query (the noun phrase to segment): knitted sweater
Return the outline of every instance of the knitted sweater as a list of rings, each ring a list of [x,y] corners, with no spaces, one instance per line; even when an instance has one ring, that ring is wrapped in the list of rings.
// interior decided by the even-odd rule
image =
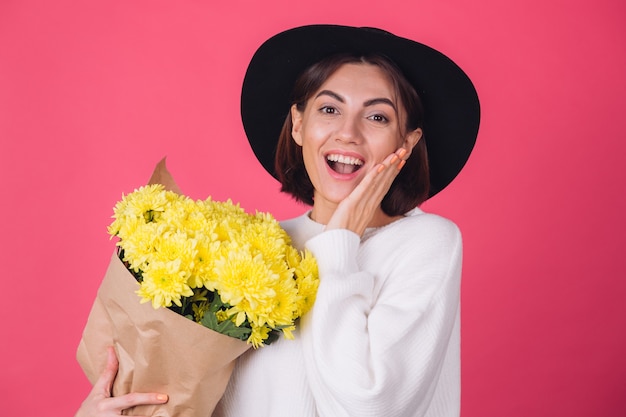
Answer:
[[[306,215],[281,223],[297,248],[309,248],[318,260],[320,284],[315,305],[301,320],[294,340],[281,339],[269,346],[249,351],[239,358],[227,390],[214,415],[228,417],[261,417],[422,416],[458,416],[460,412],[460,341],[459,306],[462,246],[460,231],[451,221],[416,208],[401,219],[381,228],[368,229],[362,238],[347,230],[326,230]]]

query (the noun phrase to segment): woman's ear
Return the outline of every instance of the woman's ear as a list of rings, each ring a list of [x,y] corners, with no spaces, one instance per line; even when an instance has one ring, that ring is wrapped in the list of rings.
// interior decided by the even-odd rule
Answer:
[[[406,149],[407,153],[405,159],[410,155],[413,149],[421,139],[423,135],[421,128],[417,128],[406,135],[403,141],[402,147]]]
[[[302,146],[302,137],[301,133],[302,121],[302,114],[297,108],[296,104],[291,106],[292,133],[291,133],[294,140],[299,146]]]

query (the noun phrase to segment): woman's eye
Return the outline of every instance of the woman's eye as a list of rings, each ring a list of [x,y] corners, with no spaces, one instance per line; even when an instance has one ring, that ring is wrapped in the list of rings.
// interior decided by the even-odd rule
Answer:
[[[380,114],[376,114],[371,116],[370,115],[369,119],[374,121],[384,123],[388,121],[388,119],[384,116]]]
[[[337,112],[337,110],[333,107],[327,106],[325,106],[321,108],[320,111],[325,114],[336,114]]]

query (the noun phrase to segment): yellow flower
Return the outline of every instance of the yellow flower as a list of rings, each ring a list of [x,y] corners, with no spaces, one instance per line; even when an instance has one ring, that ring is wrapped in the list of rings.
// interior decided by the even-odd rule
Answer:
[[[265,324],[259,322],[265,314],[268,305],[277,294],[273,288],[279,276],[270,270],[262,260],[260,256],[253,257],[246,246],[237,246],[232,244],[226,257],[215,261],[216,272],[219,280],[216,288],[223,302],[231,305],[236,312],[245,314],[251,323]],[[242,322],[240,313],[237,320],[238,325]]]
[[[155,249],[155,259],[165,262],[177,260],[178,264],[178,269],[186,272],[186,277],[191,278],[191,271],[194,266],[194,262],[197,252],[196,247],[197,241],[188,237],[183,231],[166,231],[156,239],[154,243]],[[192,288],[201,287],[202,283],[199,285],[193,285],[189,283]]]
[[[285,249],[286,257],[286,261],[289,267],[291,268],[295,268],[300,265],[302,259],[300,253],[295,247],[291,246],[287,246]]]
[[[127,203],[123,215],[131,217],[143,217],[146,222],[154,221],[159,214],[163,212],[168,204],[167,194],[162,192],[164,188],[161,184],[157,184],[141,187],[138,191],[140,192],[127,196]]]
[[[207,301],[208,300],[207,295],[208,295],[208,291],[203,289],[196,289],[193,291],[193,295],[190,300],[193,302],[203,301]]]
[[[224,310],[220,310],[216,312],[216,317],[218,321],[218,323],[220,323],[230,319],[230,318],[229,314],[225,311]]]
[[[122,200],[117,203],[114,208],[113,222],[108,228],[108,232],[113,236],[120,235],[121,230],[130,223],[141,224],[157,221],[162,213],[169,204],[166,192],[164,190],[162,185],[156,184],[142,187],[130,194],[122,197]]]
[[[293,340],[294,338],[294,336],[292,332],[295,330],[295,325],[291,325],[291,326],[283,328],[282,331],[286,339]]]
[[[299,317],[307,313],[312,307],[315,301],[319,283],[319,275],[317,263],[312,254],[306,249],[300,263],[295,270],[296,280],[296,284],[298,288],[298,301],[297,316]]]
[[[204,287],[211,291],[215,291],[215,286],[218,278],[215,272],[214,263],[215,259],[220,257],[220,249],[221,245],[220,241],[214,240],[215,236],[210,237],[199,233],[196,233],[197,243],[193,265],[190,278],[190,285],[193,287]]]
[[[298,290],[296,286],[296,282],[291,278],[291,274],[287,274],[283,279],[279,279],[273,288],[276,294],[267,306],[263,316],[264,321],[271,327],[285,326],[291,324],[295,318],[294,315],[297,309],[298,294]]]
[[[257,347],[263,346],[263,343],[268,337],[270,330],[268,327],[262,326],[258,326],[254,325],[251,326],[252,330],[247,342],[252,344],[254,348],[259,348]]]
[[[249,244],[253,253],[262,255],[263,259],[269,264],[276,263],[280,265],[278,268],[282,269],[285,255],[285,248],[286,234],[278,225],[278,223],[253,222],[248,224],[246,228],[242,232],[241,239]]]
[[[209,309],[209,305],[208,302],[204,301],[205,302],[196,303],[192,304],[192,308],[194,319],[194,321],[199,322],[201,321],[205,314]]]
[[[124,250],[124,256],[123,261],[129,263],[129,267],[136,272],[144,269],[155,252],[155,245],[157,240],[162,235],[163,226],[156,223],[140,224],[133,222],[129,222],[129,224],[137,225],[134,229],[126,231],[123,227],[123,238],[116,244]]]
[[[166,307],[170,307],[173,303],[181,307],[181,297],[188,297],[193,296],[193,291],[187,284],[187,273],[180,269],[180,260],[174,260],[166,262],[152,262],[143,272],[143,279],[137,292],[142,298],[141,303],[151,301],[153,308]]]

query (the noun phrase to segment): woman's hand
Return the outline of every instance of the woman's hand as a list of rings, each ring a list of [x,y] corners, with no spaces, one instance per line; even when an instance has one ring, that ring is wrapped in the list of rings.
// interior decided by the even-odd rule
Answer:
[[[355,189],[351,192],[349,196],[340,203],[326,226],[325,230],[338,229],[347,229],[357,233],[360,237],[372,221],[377,213],[380,213],[380,205],[382,200],[389,190],[395,178],[406,161],[403,158],[407,152],[405,148],[401,148],[390,155],[367,174]]]
[[[138,405],[162,404],[167,402],[168,398],[166,394],[148,393],[132,393],[117,397],[112,397],[111,392],[114,380],[118,370],[118,361],[113,348],[109,346],[108,351],[108,358],[106,367],[94,385],[91,391],[74,417],[94,417],[117,416],[121,415],[122,410]]]

